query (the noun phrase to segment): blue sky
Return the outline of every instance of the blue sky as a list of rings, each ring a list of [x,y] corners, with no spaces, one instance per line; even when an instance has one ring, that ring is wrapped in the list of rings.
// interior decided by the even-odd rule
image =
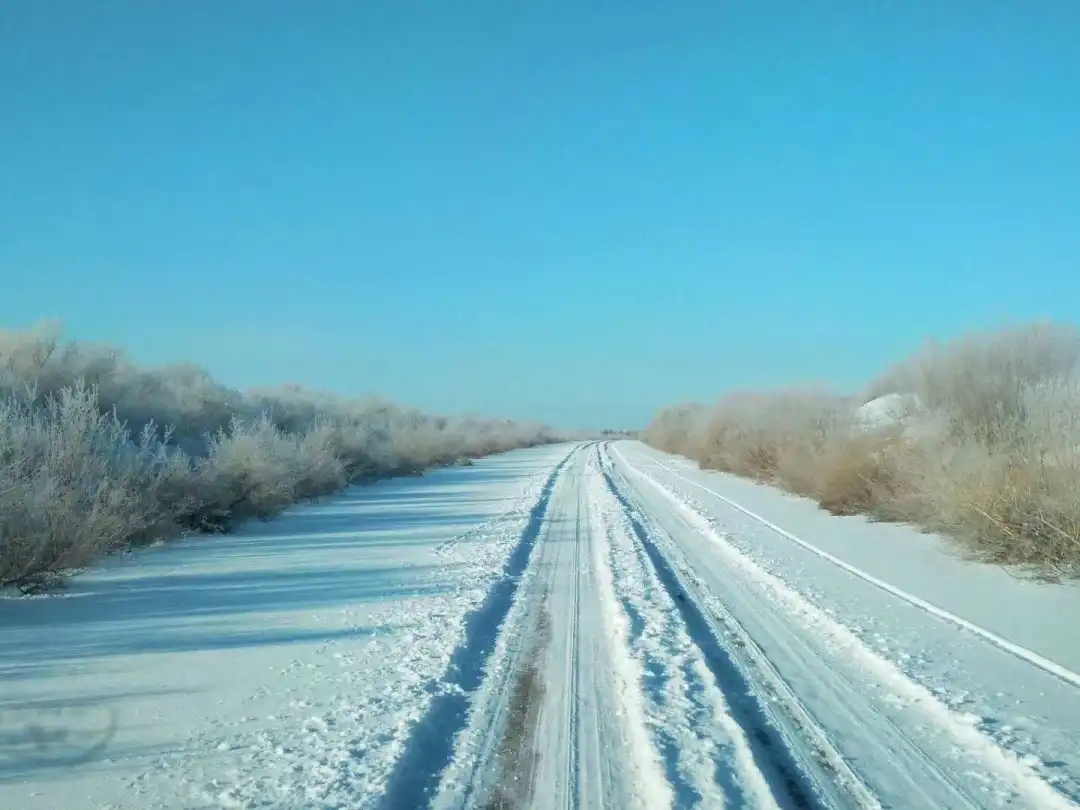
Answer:
[[[538,418],[562,425],[638,425],[663,403],[712,397],[726,389],[821,380],[852,388],[929,337],[1037,318],[1078,321],[1080,286],[1080,5],[1068,2],[755,3],[735,2],[281,2],[6,0],[0,17],[0,325],[22,327],[44,317],[61,319],[75,338],[120,343],[140,363],[194,360],[237,387],[293,381],[347,393],[377,392],[426,409]]]

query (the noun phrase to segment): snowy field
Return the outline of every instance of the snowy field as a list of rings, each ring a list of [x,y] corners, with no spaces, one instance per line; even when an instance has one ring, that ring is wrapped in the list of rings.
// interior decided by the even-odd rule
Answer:
[[[159,808],[418,809],[677,808],[840,809],[1066,808],[1080,805],[1080,588],[1036,584],[954,558],[938,539],[908,528],[829,516],[809,502],[723,474],[708,472],[634,442],[596,442],[518,451],[457,468],[361,487],[227,537],[199,538],[107,562],[58,595],[0,601],[0,807],[67,810]]]

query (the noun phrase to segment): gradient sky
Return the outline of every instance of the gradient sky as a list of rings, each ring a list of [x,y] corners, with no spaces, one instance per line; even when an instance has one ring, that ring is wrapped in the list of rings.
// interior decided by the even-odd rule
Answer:
[[[0,6],[0,325],[21,328],[45,317],[63,320],[71,337],[121,344],[142,364],[192,360],[237,387],[295,381],[347,393],[376,392],[429,410],[540,418],[563,426],[636,426],[662,403],[711,398],[725,389],[820,380],[852,388],[929,337],[1038,318],[1080,320],[1080,9],[1076,2],[617,2],[176,0],[5,0]]]

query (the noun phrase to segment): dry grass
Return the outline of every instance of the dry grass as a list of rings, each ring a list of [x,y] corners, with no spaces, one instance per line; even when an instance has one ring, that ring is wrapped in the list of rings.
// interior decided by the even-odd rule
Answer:
[[[900,451],[899,440],[894,437],[858,436],[830,445],[821,455],[816,469],[817,487],[815,495],[824,509],[835,515],[869,514],[883,516],[896,499],[898,489],[901,485],[897,456]]]
[[[928,509],[930,527],[953,536],[971,557],[993,563],[1020,566],[1045,576],[1072,577],[1080,575],[1080,467],[1074,462],[1066,465],[1048,464],[1045,459],[995,456],[974,450],[944,465],[924,468],[922,479],[915,484]]]
[[[896,423],[865,427],[856,418],[851,401],[818,389],[736,394],[723,399],[712,409],[674,409],[661,413],[645,433],[646,440],[663,450],[685,455],[708,467],[772,483],[813,498],[831,513],[913,523],[949,535],[972,557],[994,563],[1021,566],[1046,577],[1080,576],[1080,333],[1069,327],[1040,325],[967,336],[947,344],[931,344],[874,381],[859,400],[898,392],[916,405]]]

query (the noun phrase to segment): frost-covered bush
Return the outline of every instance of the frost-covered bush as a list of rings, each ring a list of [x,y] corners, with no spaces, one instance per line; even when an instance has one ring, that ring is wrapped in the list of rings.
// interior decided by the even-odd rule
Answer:
[[[948,343],[931,342],[911,357],[889,370],[870,385],[867,398],[893,392],[914,396],[930,412],[945,417],[949,429],[956,438],[997,446],[1018,437],[1016,424],[1024,422],[1027,391],[1033,386],[1073,376],[1080,372],[1080,332],[1072,327],[1044,323],[989,333],[971,333]]]
[[[61,391],[38,404],[29,399],[11,396],[0,399],[0,585],[15,585],[28,589],[49,585],[69,572],[83,568],[100,555],[118,549],[159,522],[150,497],[167,465],[148,431],[136,442],[116,416],[100,412],[94,391],[78,385]]]
[[[822,389],[793,389],[767,393],[739,393],[724,398],[717,404],[708,423],[701,452],[702,460],[711,467],[762,479],[785,479],[798,488],[845,413],[845,406],[840,397]]]
[[[152,423],[171,428],[172,443],[195,452],[201,452],[203,437],[224,427],[235,417],[258,417],[257,403],[246,401],[241,393],[215,382],[205,371],[194,365],[182,364],[143,370],[132,364],[121,350],[107,345],[61,342],[59,329],[51,324],[24,331],[0,331],[0,395],[24,395],[29,388],[38,403],[78,383],[95,390],[102,411],[111,411],[135,433]]]
[[[704,438],[702,433],[709,415],[708,407],[694,403],[686,403],[661,410],[642,433],[642,438],[651,445],[670,453],[696,458]]]
[[[661,449],[686,455],[709,467],[773,482],[814,498],[830,512],[912,522],[954,536],[972,556],[999,563],[1018,564],[1059,575],[1080,576],[1080,333],[1070,327],[1039,324],[992,333],[968,335],[952,342],[929,345],[878,378],[854,401],[821,391],[746,393],[725,397],[703,417],[697,408],[662,411],[645,433],[646,440]]]
[[[221,532],[248,518],[271,518],[297,500],[328,494],[348,484],[423,470],[501,451],[553,441],[544,425],[431,416],[375,398],[351,399],[290,386],[244,394],[217,383],[195,366],[185,365],[146,370],[135,367],[116,349],[60,342],[57,330],[42,328],[25,332],[0,332],[0,584],[30,589],[53,583],[105,553],[166,538],[185,530]]]
[[[1025,383],[1018,392],[1014,413],[1002,408],[1003,416],[990,433],[963,430],[936,440],[925,436],[919,443],[925,462],[909,471],[912,490],[923,507],[924,523],[956,537],[973,556],[994,562],[1035,567],[1059,575],[1080,576],[1080,375]]]
[[[213,531],[228,530],[236,521],[252,518],[268,519],[278,514],[298,499],[332,492],[346,483],[343,466],[327,444],[323,433],[288,435],[277,429],[266,417],[252,422],[236,420],[210,437],[206,455],[195,462],[190,480],[193,507],[182,518],[189,528]]]

